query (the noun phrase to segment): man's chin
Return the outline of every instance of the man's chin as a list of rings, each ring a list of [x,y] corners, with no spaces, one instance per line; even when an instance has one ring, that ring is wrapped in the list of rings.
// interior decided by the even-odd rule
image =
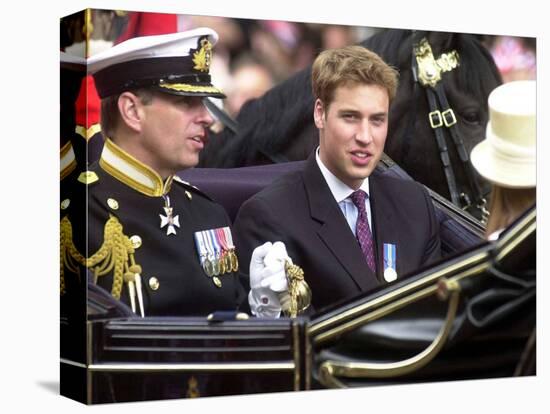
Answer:
[[[188,163],[184,165],[180,166],[179,170],[177,171],[183,171],[192,168],[196,167],[198,165],[198,161],[197,163],[191,164]]]
[[[363,180],[370,176],[373,170],[370,166],[370,165],[362,168],[354,168],[352,176],[355,180]]]

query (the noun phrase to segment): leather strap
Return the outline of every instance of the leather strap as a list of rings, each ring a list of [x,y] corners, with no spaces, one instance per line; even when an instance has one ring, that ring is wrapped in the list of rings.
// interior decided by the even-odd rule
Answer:
[[[431,126],[434,131],[436,140],[438,147],[448,187],[453,204],[459,206],[460,204],[459,196],[457,188],[455,174],[449,157],[447,144],[441,127],[444,125],[444,120],[438,107],[436,95],[432,88],[428,87],[426,90],[430,111],[428,115],[429,121]]]

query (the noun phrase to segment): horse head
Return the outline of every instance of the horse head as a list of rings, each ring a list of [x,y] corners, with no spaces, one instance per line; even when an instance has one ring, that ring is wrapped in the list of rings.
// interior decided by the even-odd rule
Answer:
[[[449,188],[448,177],[441,158],[441,145],[437,144],[436,128],[441,128],[438,132],[449,157],[451,172],[455,177],[458,200],[452,200],[462,207],[474,202],[474,188],[476,184],[482,196],[486,196],[490,190],[490,184],[479,176],[472,168],[468,156],[474,146],[484,138],[488,115],[487,99],[490,92],[501,83],[500,75],[490,54],[474,35],[437,32],[416,32],[401,30],[391,30],[368,39],[362,44],[378,53],[385,60],[399,70],[400,80],[398,92],[391,106],[388,137],[384,151],[415,179],[447,198],[453,199]],[[438,85],[423,85],[416,51],[423,39],[431,49],[433,61],[444,60],[453,54],[458,64],[441,71]],[[452,130],[444,124],[437,127],[436,118],[430,119],[431,108],[428,96],[431,92],[437,104],[436,88],[443,95],[456,120]],[[462,156],[455,140],[458,136],[464,147]],[[480,210],[471,204],[469,211],[480,217]]]

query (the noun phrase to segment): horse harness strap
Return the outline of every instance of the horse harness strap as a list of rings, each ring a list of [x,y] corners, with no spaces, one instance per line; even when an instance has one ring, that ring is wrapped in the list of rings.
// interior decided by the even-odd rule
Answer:
[[[238,135],[238,125],[236,121],[228,114],[224,110],[220,108],[208,97],[204,97],[202,100],[204,104],[208,111],[214,115],[214,117],[231,130],[234,134]]]
[[[481,209],[483,216],[487,214],[485,207],[486,201],[483,196],[477,180],[476,180],[471,162],[463,141],[456,125],[457,121],[453,110],[448,103],[442,84],[438,83],[433,87],[426,87],[426,92],[429,102],[430,112],[428,116],[430,124],[435,133],[447,180],[448,186],[451,196],[451,201],[464,209],[468,208],[472,205],[472,201],[469,195],[463,192],[459,195],[453,170],[449,157],[442,127],[445,126],[450,134],[465,172],[470,190],[476,206]]]
[[[427,97],[429,102],[430,112],[428,116],[430,124],[435,133],[435,135],[448,187],[450,194],[452,203],[456,205],[460,205],[460,203],[454,171],[451,163],[445,138],[443,131],[441,127],[447,120],[438,108],[435,92],[430,88],[426,88]],[[454,122],[456,123],[456,118],[454,118]]]
[[[441,106],[441,114],[444,123],[449,131],[465,171],[470,188],[472,191],[472,196],[474,197],[475,205],[483,211],[485,208],[486,201],[482,194],[478,181],[475,177],[473,168],[463,140],[456,125],[456,117],[448,102],[442,84],[437,84],[435,88],[436,93]],[[472,200],[469,199],[467,194],[460,194],[463,196],[465,204],[464,208],[470,207]]]
[[[481,209],[484,220],[489,215],[485,207],[486,201],[483,197],[481,190],[477,181],[467,152],[464,143],[456,125],[457,121],[455,113],[448,103],[442,83],[442,73],[450,71],[458,66],[458,53],[454,51],[442,55],[435,59],[427,39],[423,38],[413,49],[414,60],[412,69],[415,76],[415,81],[420,83],[426,91],[430,110],[428,118],[431,127],[434,131],[452,202],[466,211],[472,204],[469,195],[465,193],[459,194],[454,173],[445,139],[443,125],[448,129],[462,164],[477,207]]]

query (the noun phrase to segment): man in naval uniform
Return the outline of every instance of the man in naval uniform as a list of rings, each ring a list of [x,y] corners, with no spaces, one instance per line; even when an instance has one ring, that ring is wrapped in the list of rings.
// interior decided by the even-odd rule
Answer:
[[[87,214],[87,228],[72,228],[74,244],[67,246],[71,261],[85,266],[92,283],[96,283],[130,306],[136,314],[143,316],[180,315],[206,315],[216,311],[236,311],[244,298],[244,291],[239,282],[239,266],[231,235],[230,221],[224,209],[199,190],[178,178],[175,172],[196,166],[201,151],[207,142],[207,130],[214,120],[203,104],[205,97],[224,98],[224,93],[212,85],[209,73],[213,47],[219,37],[212,29],[202,28],[186,32],[130,39],[89,59],[88,69],[94,76],[101,103],[101,125],[105,138],[105,145],[100,158],[79,181],[87,190],[87,197],[70,204],[72,218]],[[269,252],[267,245],[256,254],[260,260]],[[241,263],[241,267],[248,273],[248,263]],[[258,271],[265,270],[262,266],[255,266]]]

